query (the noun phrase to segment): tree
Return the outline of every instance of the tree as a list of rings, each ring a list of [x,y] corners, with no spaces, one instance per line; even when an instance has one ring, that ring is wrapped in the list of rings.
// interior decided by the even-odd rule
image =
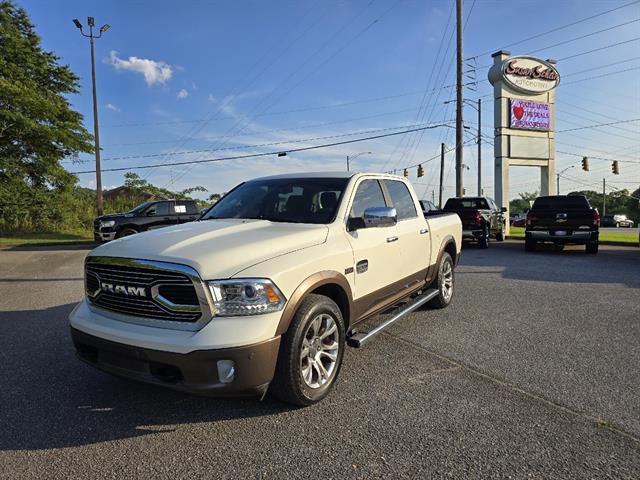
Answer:
[[[66,66],[58,64],[59,59],[54,53],[44,51],[25,10],[6,0],[0,0],[0,228],[17,228],[29,224],[51,225],[62,220],[62,216],[69,213],[69,204],[72,200],[72,189],[78,179],[63,168],[59,161],[66,157],[76,158],[80,152],[91,153],[93,149],[91,136],[82,125],[83,116],[72,109],[65,95],[78,93],[78,77]]]
[[[510,213],[522,213],[529,209],[531,205],[530,201],[531,202],[535,200],[539,195],[539,191],[533,192],[524,192],[518,194],[520,198],[509,201],[509,207]]]

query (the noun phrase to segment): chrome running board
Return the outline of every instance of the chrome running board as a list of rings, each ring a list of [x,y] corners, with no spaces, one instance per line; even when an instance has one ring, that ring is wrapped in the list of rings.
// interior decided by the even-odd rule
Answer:
[[[419,296],[408,305],[403,308],[389,319],[385,321],[368,332],[360,332],[347,336],[347,344],[352,347],[359,348],[363,346],[363,344],[400,319],[436,297],[439,293],[437,289],[429,289]]]

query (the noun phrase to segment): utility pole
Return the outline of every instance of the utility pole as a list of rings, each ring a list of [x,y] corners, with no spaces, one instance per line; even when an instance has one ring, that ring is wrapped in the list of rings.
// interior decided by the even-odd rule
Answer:
[[[477,152],[478,166],[477,164],[478,172],[478,190],[477,195],[482,197],[482,173],[481,169],[482,165],[481,159],[482,155],[481,150],[482,141],[481,118],[482,99],[479,97],[477,107],[478,115],[478,119],[477,148]]]
[[[93,17],[88,17],[87,22],[89,29],[89,35],[85,34],[82,29],[83,27],[81,23],[77,18],[73,20],[74,24],[80,31],[83,36],[90,39],[91,66],[92,84],[93,107],[94,127],[94,143],[96,170],[96,187],[97,195],[96,204],[98,217],[103,214],[103,199],[101,175],[100,143],[99,138],[98,113],[97,100],[95,68],[94,49],[94,39],[100,38],[110,27],[107,23],[99,29],[99,33],[96,37],[93,33],[93,29],[95,22]]]
[[[443,191],[444,171],[445,149],[445,144],[441,142],[441,154],[440,171],[439,194],[439,208],[441,209],[442,208],[443,200]]]
[[[360,152],[356,154],[351,157],[348,155],[347,154],[346,160],[346,164],[347,172],[351,171],[350,170],[350,160],[354,160],[358,157],[362,155],[372,154],[373,153],[369,151],[367,152]]]
[[[463,0],[456,0],[457,36],[456,81],[456,177],[456,196],[459,197],[463,196],[463,147],[464,141],[463,136],[464,132],[463,125]]]
[[[607,179],[603,178],[603,209],[602,216],[604,217],[606,214],[606,180]]]

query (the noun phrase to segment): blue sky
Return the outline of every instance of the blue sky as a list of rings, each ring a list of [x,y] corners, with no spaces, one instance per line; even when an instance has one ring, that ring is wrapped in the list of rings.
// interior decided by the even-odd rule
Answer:
[[[453,34],[453,0],[279,1],[146,1],[119,2],[22,0],[47,50],[55,51],[81,78],[81,93],[70,98],[76,108],[84,114],[88,130],[92,130],[89,46],[70,20],[94,15],[97,24],[109,23],[112,27],[96,44],[96,65],[104,169],[257,153],[357,138],[314,139],[421,123],[437,123],[454,119],[453,105],[442,104],[453,97],[455,41]],[[521,40],[626,4],[632,1],[588,0],[521,1],[465,0],[465,57],[476,56],[478,89],[464,92],[469,100],[492,93],[483,66],[491,63],[490,53],[507,45],[514,55],[536,51],[535,56],[558,59],[632,39],[624,44],[558,62],[563,84],[557,91],[557,131],[640,117],[640,40],[640,2],[526,42]],[[416,164],[438,155],[440,143],[454,144],[454,131],[448,127],[425,132],[293,154],[283,158],[267,157],[138,171],[154,184],[177,190],[201,184],[211,192],[222,192],[251,177],[288,171],[343,170],[346,156],[370,150],[352,163],[355,170],[380,171]],[[637,188],[640,177],[640,153],[640,122],[614,126],[557,133],[557,151],[620,159],[621,176],[610,175],[610,163],[592,158],[590,173],[580,170],[580,157],[557,153],[559,170],[575,164],[562,180],[562,191],[599,187],[604,176],[614,188]],[[484,97],[483,187],[490,196],[493,192],[492,107],[491,97]],[[511,193],[536,190],[540,174],[533,168],[511,167]],[[426,175],[418,180],[412,168],[411,179],[420,195],[430,199],[438,177],[438,161],[424,163]],[[476,193],[476,147],[470,132],[465,153],[467,193]],[[445,198],[454,192],[453,152],[447,156]],[[103,173],[103,185],[108,189],[121,184],[123,172]],[[64,163],[72,171],[93,169],[91,156],[81,156],[82,164]],[[466,107],[465,118],[472,131],[476,128],[476,111]],[[94,175],[80,175],[81,185],[94,186]],[[219,148],[228,150],[190,153],[180,152]]]

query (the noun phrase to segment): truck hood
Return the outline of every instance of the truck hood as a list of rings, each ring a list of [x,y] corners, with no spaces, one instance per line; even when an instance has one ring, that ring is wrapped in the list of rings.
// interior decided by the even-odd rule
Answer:
[[[285,223],[276,223],[264,220],[232,219],[222,219],[192,222],[154,230],[137,234],[113,241],[98,247],[91,252],[90,256],[108,256],[151,260],[184,264],[195,268],[203,279],[214,279],[227,278],[257,263],[294,251],[324,243],[328,233],[328,227],[324,225]]]

